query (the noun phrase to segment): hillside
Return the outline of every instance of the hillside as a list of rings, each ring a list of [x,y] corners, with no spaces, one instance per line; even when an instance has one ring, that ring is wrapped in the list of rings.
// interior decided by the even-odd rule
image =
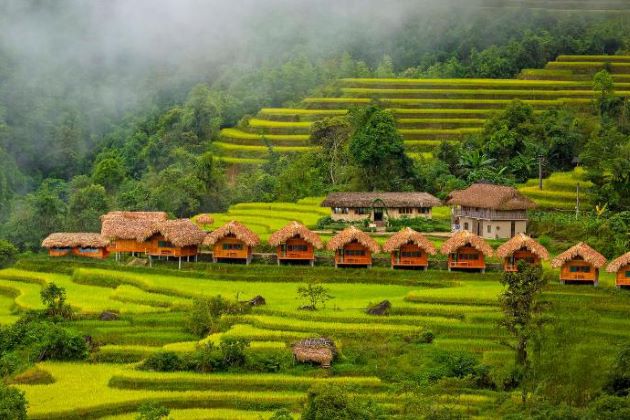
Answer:
[[[556,61],[548,63],[544,69],[524,70],[518,79],[371,79],[351,78],[339,80],[336,85],[336,95],[304,98],[301,108],[264,108],[243,127],[222,129],[220,141],[214,143],[217,153],[228,162],[245,164],[260,163],[265,159],[270,144],[278,153],[297,153],[310,150],[309,132],[312,121],[330,116],[345,114],[353,106],[377,102],[393,111],[408,154],[429,153],[442,141],[460,141],[468,134],[479,132],[488,118],[501,110],[515,98],[532,105],[538,112],[556,106],[566,105],[582,110],[588,110],[594,96],[591,80],[593,73],[608,67],[613,76],[617,95],[630,95],[630,56],[559,56]]]
[[[590,12],[618,13],[621,12],[628,13],[628,2],[625,0],[481,0],[480,5],[485,8],[524,8],[538,10],[579,13]]]

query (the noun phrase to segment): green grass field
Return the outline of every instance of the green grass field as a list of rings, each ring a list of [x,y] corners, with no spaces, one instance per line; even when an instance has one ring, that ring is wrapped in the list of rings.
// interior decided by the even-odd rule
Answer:
[[[531,179],[524,184],[518,187],[519,191],[535,201],[539,208],[553,210],[574,210],[576,206],[578,192],[577,188],[579,183],[580,189],[580,206],[582,210],[592,210],[596,203],[592,202],[592,190],[593,184],[584,178],[584,171],[580,168],[576,168],[573,172],[555,173],[543,180],[543,189],[540,191],[537,179]]]
[[[363,340],[379,338],[386,350],[389,342],[431,331],[436,337],[432,344],[404,344],[417,363],[426,363],[436,351],[469,352],[492,369],[500,369],[513,357],[500,342],[506,334],[496,325],[501,316],[496,298],[500,292],[499,273],[471,274],[431,270],[427,272],[397,271],[381,268],[366,270],[336,270],[326,267],[303,268],[254,265],[247,267],[218,264],[207,271],[202,264],[197,271],[183,272],[165,269],[137,271],[114,265],[93,268],[77,266],[67,274],[29,271],[17,268],[1,270],[0,316],[12,316],[13,307],[38,308],[40,287],[51,281],[66,288],[69,303],[79,311],[88,314],[106,310],[120,310],[121,320],[106,322],[90,319],[71,321],[72,326],[90,335],[102,345],[86,363],[42,362],[37,367],[53,375],[54,383],[16,385],[24,391],[29,402],[29,419],[70,419],[89,418],[132,419],[140,403],[155,402],[170,407],[173,419],[252,418],[269,418],[275,409],[287,407],[297,416],[309,386],[325,382],[349,385],[354,393],[373,397],[392,415],[401,411],[404,403],[394,389],[385,360],[382,366],[363,365],[355,355]],[[252,341],[250,352],[290,352],[289,344],[298,338],[325,335],[334,339],[341,352],[341,357],[327,374],[317,367],[296,366],[279,373],[220,372],[212,373],[139,371],[135,363],[155,353],[166,350],[184,354],[205,342],[219,343],[221,337],[241,337]],[[611,357],[617,344],[629,338],[630,322],[625,315],[630,304],[630,294],[616,292],[612,286],[612,276],[604,275],[599,288],[566,286],[553,282],[544,293],[557,313],[570,318],[577,309],[599,314],[589,325],[575,325],[587,338],[603,345],[604,357]],[[226,317],[229,328],[204,339],[195,338],[183,330],[185,309],[194,296],[213,296],[219,294],[230,298],[263,295],[268,303],[247,315]],[[435,401],[448,401],[458,411],[481,417],[491,415],[498,393],[493,390],[455,389],[434,396]],[[334,298],[316,312],[298,310],[297,288],[305,279],[303,272],[324,280]],[[365,307],[385,299],[393,303],[390,316],[376,318],[365,313]],[[282,203],[270,205],[272,211],[284,211],[292,207]],[[389,363],[402,363],[396,355]],[[63,261],[57,260],[56,268],[63,268]],[[348,284],[350,277],[360,282]],[[243,207],[257,209],[251,204]]]

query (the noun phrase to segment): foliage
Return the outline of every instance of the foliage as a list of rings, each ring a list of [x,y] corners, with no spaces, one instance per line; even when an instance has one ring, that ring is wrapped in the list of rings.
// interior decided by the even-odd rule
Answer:
[[[317,310],[317,306],[320,302],[323,306],[328,300],[335,298],[329,293],[329,289],[320,284],[314,282],[310,282],[306,284],[308,285],[298,287],[297,291],[298,297],[309,303],[306,307],[312,310]]]
[[[18,252],[17,248],[13,244],[8,241],[0,240],[0,268],[4,268],[14,263]]]
[[[66,302],[66,290],[62,287],[58,287],[55,283],[51,282],[46,287],[41,290],[40,295],[42,303],[47,306],[47,314],[52,317],[71,318],[73,314],[73,310]]]
[[[605,390],[610,394],[622,397],[627,397],[630,393],[630,346],[625,346],[620,350],[614,365],[605,386]]]
[[[138,408],[138,415],[136,416],[136,420],[159,420],[169,418],[170,411],[167,407],[153,403],[143,403]]]
[[[358,396],[349,397],[350,389],[330,384],[325,385],[315,386],[309,390],[303,412],[301,418],[303,420],[348,420],[352,419],[371,420],[385,418],[383,411],[373,400]]]
[[[294,419],[291,413],[288,409],[284,408],[274,412],[272,416],[268,419],[271,420],[292,420]]]
[[[231,301],[220,295],[208,298],[200,298],[194,299],[192,305],[187,314],[187,329],[194,334],[202,338],[209,333],[220,331],[221,327],[221,318],[223,315],[247,313],[249,306],[237,302]]]
[[[28,405],[23,391],[17,389],[13,387],[8,387],[0,381],[0,419],[27,420],[27,407]]]
[[[536,327],[535,315],[541,309],[538,300],[546,281],[539,266],[519,262],[518,272],[504,272],[501,282],[507,289],[501,294],[499,299],[504,316],[500,323],[516,341],[516,345],[509,345],[515,352],[515,359],[516,365],[520,370],[519,374],[529,381],[530,369],[530,364],[528,352],[529,341]],[[528,391],[523,383],[522,399],[525,403]]]

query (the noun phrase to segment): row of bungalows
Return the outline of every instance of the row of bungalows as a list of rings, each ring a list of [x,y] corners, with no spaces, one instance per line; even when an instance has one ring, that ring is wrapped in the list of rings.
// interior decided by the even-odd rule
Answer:
[[[183,258],[197,257],[200,244],[211,248],[214,262],[236,261],[251,262],[254,248],[261,242],[258,236],[244,225],[234,220],[208,234],[189,219],[168,220],[163,212],[112,212],[102,217],[102,233],[53,233],[43,241],[42,246],[48,249],[51,256],[75,255],[93,258],[107,258],[110,253],[136,253],[154,257],[178,257],[180,267]],[[304,262],[313,265],[315,260],[315,251],[324,248],[320,237],[300,223],[293,221],[270,236],[269,243],[276,248],[277,262]],[[486,271],[486,258],[496,255],[491,246],[481,237],[466,230],[455,233],[441,245],[440,252],[448,257],[447,266],[449,270],[463,270]],[[384,244],[383,251],[390,253],[390,264],[392,268],[428,268],[429,257],[437,253],[436,247],[422,234],[407,227],[391,236]],[[597,285],[599,279],[599,270],[606,264],[606,258],[588,245],[581,242],[558,255],[552,262],[552,267],[560,270],[560,282],[589,282]],[[371,236],[351,225],[337,234],[327,243],[327,250],[334,252],[334,266],[372,266],[373,254],[380,252],[380,246]],[[502,261],[504,271],[513,272],[518,271],[519,262],[523,261],[530,264],[540,264],[549,258],[549,253],[541,244],[523,233],[519,233],[496,249],[496,254]],[[611,262],[606,270],[616,274],[616,285],[621,286],[630,286],[630,251]],[[212,219],[208,218],[205,224],[212,224]]]

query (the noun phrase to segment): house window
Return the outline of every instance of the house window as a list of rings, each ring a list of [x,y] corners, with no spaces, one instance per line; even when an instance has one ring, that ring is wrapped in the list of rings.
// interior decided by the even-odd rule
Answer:
[[[459,254],[459,260],[477,260],[477,254],[465,253],[461,253],[463,254]]]
[[[399,213],[405,215],[414,213],[413,212],[413,208],[405,207],[401,208],[399,208]]]
[[[100,250],[96,248],[92,248],[86,247],[88,248],[80,248],[80,252],[83,253],[96,253]]]
[[[470,223],[466,222],[464,224],[464,230],[469,230],[469,224]]]
[[[243,244],[237,243],[223,243],[222,247],[224,251],[225,250],[242,250],[243,248]]]
[[[364,215],[369,214],[371,213],[371,209],[369,208],[355,208],[355,214]]]
[[[171,243],[167,241],[158,241],[158,247],[163,248],[175,248],[175,246]]]
[[[66,252],[71,250],[71,248],[67,247],[56,247],[52,249],[55,251],[62,252]]]
[[[348,256],[364,256],[365,254],[365,250],[345,250],[345,255]]]
[[[573,273],[580,273],[578,272],[586,273],[590,272],[590,267],[588,266],[571,266],[570,268],[570,272]]]
[[[406,258],[417,258],[421,257],[421,252],[419,251],[405,251],[401,252],[401,257]]]
[[[492,225],[488,225],[487,228],[487,232],[490,233],[491,233],[491,229],[492,231],[491,226]]]
[[[308,248],[307,245],[299,244],[301,245],[289,245],[287,246],[287,250],[290,252],[306,252]]]
[[[429,214],[430,212],[430,208],[428,207],[419,207],[421,208],[417,208],[418,213],[423,214]]]
[[[349,209],[348,208],[344,208],[336,207],[332,209],[334,214],[347,214],[349,213]]]
[[[626,278],[630,278],[630,271],[626,271],[625,274],[625,276]]]

